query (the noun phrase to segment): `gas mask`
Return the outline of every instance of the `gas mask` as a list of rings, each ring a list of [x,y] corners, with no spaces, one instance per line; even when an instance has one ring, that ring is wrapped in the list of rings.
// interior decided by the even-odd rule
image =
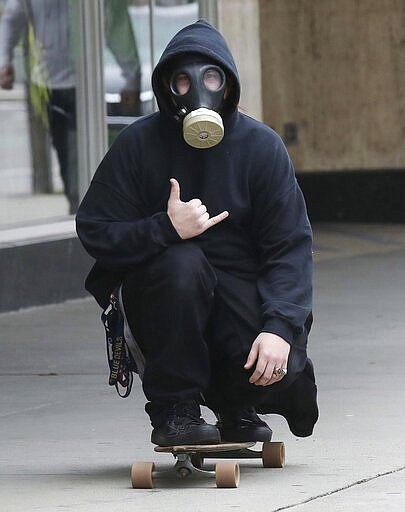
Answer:
[[[213,147],[221,141],[224,135],[224,126],[219,112],[223,104],[226,80],[224,71],[218,65],[193,61],[176,66],[170,77],[169,87],[172,100],[177,110],[177,118],[183,121],[183,137],[190,146],[201,149]]]

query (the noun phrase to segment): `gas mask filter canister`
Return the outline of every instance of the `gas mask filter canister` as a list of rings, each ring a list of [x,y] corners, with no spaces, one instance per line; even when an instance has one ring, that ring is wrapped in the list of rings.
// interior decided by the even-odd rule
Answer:
[[[208,148],[217,145],[222,139],[224,135],[224,128],[221,116],[214,111],[206,108],[200,108],[191,112],[184,118],[183,125],[183,136],[186,142],[191,146],[197,148]]]
[[[218,112],[221,108],[223,102],[225,87],[225,74],[222,69],[215,65],[198,62],[192,62],[176,68],[170,81],[170,87],[173,100],[178,110],[178,117],[183,119],[183,136],[186,142],[192,147],[202,149],[213,147],[221,141],[224,135],[224,128],[221,116]]]

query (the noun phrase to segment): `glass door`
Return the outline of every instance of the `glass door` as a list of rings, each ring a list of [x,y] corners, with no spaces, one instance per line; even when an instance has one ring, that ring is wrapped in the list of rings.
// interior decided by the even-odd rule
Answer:
[[[67,215],[76,212],[79,198],[78,192],[76,118],[76,74],[74,54],[72,50],[72,15],[69,0],[0,0],[0,221],[1,227]]]
[[[104,64],[105,95],[108,127],[109,144],[125,126],[135,121],[137,117],[149,114],[156,110],[156,106],[151,85],[151,75],[153,68],[170,39],[183,27],[197,20],[199,11],[198,1],[176,0],[104,0],[105,12],[105,41]]]

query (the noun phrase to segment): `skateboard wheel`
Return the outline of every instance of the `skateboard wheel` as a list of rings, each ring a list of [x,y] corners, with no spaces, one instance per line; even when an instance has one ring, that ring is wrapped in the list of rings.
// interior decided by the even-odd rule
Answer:
[[[154,462],[136,462],[132,464],[131,471],[131,475],[132,487],[140,489],[150,489],[154,487],[152,473],[155,467]]]
[[[262,458],[263,466],[267,468],[281,468],[284,466],[285,458],[285,447],[283,442],[264,442],[262,450]]]
[[[238,487],[240,479],[240,471],[239,464],[231,461],[221,461],[216,464],[215,468],[216,484],[218,488],[234,488]]]
[[[193,466],[198,469],[202,469],[204,461],[204,460],[203,456],[199,453],[198,452],[192,454],[190,459]]]

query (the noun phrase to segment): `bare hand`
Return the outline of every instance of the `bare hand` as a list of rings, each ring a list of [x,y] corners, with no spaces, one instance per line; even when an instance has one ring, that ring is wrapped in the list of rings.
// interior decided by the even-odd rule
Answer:
[[[8,90],[12,89],[14,82],[15,76],[14,72],[14,68],[12,64],[7,64],[0,69],[0,87]]]
[[[210,217],[205,206],[200,199],[193,199],[187,202],[182,202],[180,198],[180,186],[176,179],[172,178],[170,181],[171,185],[171,190],[167,210],[168,215],[174,227],[181,238],[186,239],[192,238],[198,235],[227,218],[229,214],[226,210],[214,217]]]
[[[249,380],[250,383],[260,386],[266,386],[274,384],[283,378],[284,374],[278,375],[274,374],[275,369],[287,369],[288,360],[290,349],[290,345],[282,338],[275,334],[262,332],[258,336],[252,345],[244,369],[251,369],[256,362],[255,369]]]

